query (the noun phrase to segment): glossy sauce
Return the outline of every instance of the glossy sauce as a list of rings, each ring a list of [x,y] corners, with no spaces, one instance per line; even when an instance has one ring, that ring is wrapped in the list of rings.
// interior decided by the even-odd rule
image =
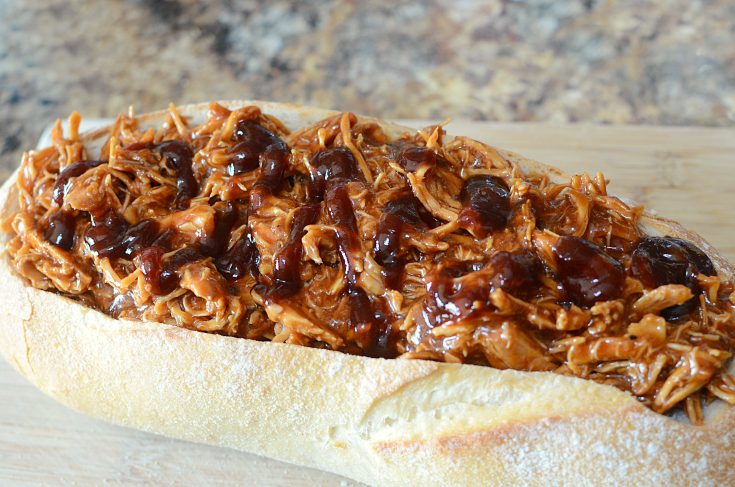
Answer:
[[[257,274],[257,268],[260,257],[254,239],[249,231],[241,238],[227,251],[215,260],[215,264],[219,272],[227,279],[231,281],[244,277],[249,273]]]
[[[260,177],[254,184],[250,194],[249,212],[254,213],[265,204],[267,197],[277,194],[283,180],[284,174],[288,164],[289,153],[284,142],[282,145],[276,144],[269,146],[261,156],[262,164]]]
[[[524,251],[513,253],[503,251],[495,254],[485,263],[478,261],[446,261],[426,276],[428,304],[429,312],[425,315],[433,326],[477,317],[495,310],[490,300],[490,296],[497,288],[515,296],[526,296],[538,287],[541,268],[537,258],[531,253]]]
[[[344,148],[334,148],[320,152],[314,159],[314,171],[312,175],[312,189],[309,195],[315,201],[324,200],[324,204],[333,226],[337,227],[337,243],[346,279],[350,285],[355,285],[356,277],[353,262],[354,254],[359,248],[357,237],[357,223],[347,189],[347,182],[359,180],[357,164],[351,152]]]
[[[473,315],[481,314],[490,311],[489,295],[493,289],[487,275],[479,272],[485,265],[479,261],[446,261],[426,275],[427,311],[424,316],[428,321],[428,325],[432,327],[465,319]]]
[[[216,209],[214,231],[209,234],[205,234],[200,238],[198,243],[201,251],[206,255],[214,257],[220,256],[227,248],[231,230],[238,220],[238,212],[234,203],[227,201],[223,207],[219,207]]]
[[[311,175],[309,183],[307,187],[307,194],[310,201],[317,202],[323,201],[328,181],[334,184],[338,184],[359,179],[357,163],[352,153],[349,149],[342,147],[337,147],[318,152],[312,159],[310,163],[312,167]]]
[[[458,222],[460,226],[479,238],[486,238],[496,231],[506,227],[511,212],[509,192],[500,178],[488,175],[479,175],[471,177],[464,181],[460,196],[463,206],[458,217]]]
[[[160,153],[175,172],[177,179],[177,194],[174,203],[175,208],[180,210],[188,208],[190,199],[198,194],[198,184],[194,176],[192,166],[193,152],[189,145],[181,141],[164,141],[153,148],[153,152]]]
[[[233,176],[253,171],[259,167],[259,161],[260,151],[253,147],[250,142],[244,141],[236,144],[228,151],[228,158],[229,162],[226,169],[228,175]]]
[[[151,220],[144,220],[131,227],[109,207],[101,216],[93,216],[91,225],[87,230],[84,238],[91,251],[101,258],[119,259],[124,258],[131,259],[138,253],[152,245],[160,233],[160,226],[158,222]]]
[[[555,274],[562,288],[564,299],[583,307],[589,307],[600,301],[614,300],[620,296],[625,278],[624,266],[621,262],[607,254],[602,248],[595,244],[586,240],[574,237],[560,237],[554,247],[554,251],[556,262],[558,268]]]
[[[523,251],[519,253],[511,253],[502,251],[493,255],[490,259],[488,266],[492,271],[492,275],[491,281],[493,289],[499,288],[515,296],[526,295],[539,284],[539,276],[542,272],[542,268],[536,256],[529,252]]]
[[[164,260],[164,249],[156,246],[152,246],[145,249],[140,256],[140,268],[142,273],[150,287],[153,294],[160,295],[165,295],[175,290],[179,283],[179,279],[178,270],[185,265],[191,263],[199,261],[206,257],[193,249],[185,248],[178,251],[173,255]]]
[[[107,162],[107,159],[98,161],[96,160],[87,160],[74,162],[65,168],[59,175],[54,183],[52,195],[53,200],[60,208],[63,204],[63,200],[68,190],[68,183],[71,178],[80,176],[89,170]]]
[[[316,222],[319,216],[320,209],[319,205],[306,205],[295,210],[290,223],[288,240],[279,252],[274,256],[273,283],[266,291],[268,299],[284,299],[292,296],[298,292],[302,285],[300,271],[303,248],[301,240],[306,233],[305,227]]]
[[[364,290],[357,285],[357,276],[355,268],[355,254],[360,248],[357,223],[352,204],[347,191],[347,184],[351,181],[359,181],[361,177],[355,158],[349,149],[338,147],[319,152],[314,158],[311,184],[309,188],[309,196],[317,201],[323,199],[332,224],[337,229],[337,245],[347,286],[347,295],[350,311],[350,327],[354,332],[355,341],[366,355],[388,357],[397,353],[391,343],[391,333],[386,321],[387,317],[384,311],[370,300]]]
[[[63,249],[68,251],[73,248],[76,222],[76,219],[73,213],[59,210],[50,215],[49,220],[49,224],[44,235],[45,240]]]
[[[670,307],[662,311],[661,315],[668,320],[676,320],[689,314],[698,306],[701,290],[696,278],[698,273],[708,276],[715,276],[716,272],[710,259],[699,248],[688,242],[675,238],[667,237],[663,238],[642,238],[635,247],[631,255],[630,274],[651,288],[669,284],[678,284],[687,286],[695,297],[683,304]]]
[[[386,280],[386,284],[391,290],[399,287],[405,263],[403,257],[406,252],[401,243],[403,230],[407,226],[422,231],[427,228],[432,228],[431,224],[435,223],[428,212],[410,190],[407,188],[388,201],[385,206],[376,231],[376,236],[374,249],[376,262],[383,267],[383,274]]]
[[[237,123],[235,133],[235,138],[238,142],[228,150],[229,162],[227,168],[227,174],[231,176],[249,172],[258,168],[260,155],[271,145],[275,145],[282,149],[286,149],[285,145],[279,137],[261,125],[256,120],[246,119],[241,120]]]
[[[407,171],[410,172],[415,172],[420,168],[425,166],[432,167],[437,164],[437,154],[432,150],[422,147],[412,147],[403,151],[397,159],[397,163]]]

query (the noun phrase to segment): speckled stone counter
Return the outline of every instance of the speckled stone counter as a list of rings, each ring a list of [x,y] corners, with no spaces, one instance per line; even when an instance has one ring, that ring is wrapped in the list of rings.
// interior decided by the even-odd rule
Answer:
[[[728,0],[615,1],[611,0],[557,0],[497,1],[442,0],[409,3],[384,0],[353,2],[279,0],[235,2],[136,1],[0,0],[0,180],[17,164],[23,150],[32,148],[46,124],[77,109],[85,117],[113,116],[133,103],[138,113],[167,106],[216,99],[248,98],[277,100],[342,109],[385,118],[459,118],[519,121],[735,126],[735,2]]]

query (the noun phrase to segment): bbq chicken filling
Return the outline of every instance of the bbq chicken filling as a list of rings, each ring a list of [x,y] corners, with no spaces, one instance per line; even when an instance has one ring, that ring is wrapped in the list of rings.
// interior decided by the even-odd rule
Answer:
[[[192,128],[173,106],[160,129],[140,130],[133,114],[119,116],[100,154],[88,154],[78,135],[79,114],[70,116],[68,139],[57,122],[51,148],[25,153],[18,179],[20,210],[4,222],[4,231],[15,233],[6,248],[17,271],[36,288],[56,292],[118,319],[145,320],[231,336],[295,344],[375,357],[434,360],[528,371],[547,371],[588,379],[627,391],[658,413],[682,408],[695,425],[703,421],[702,406],[718,398],[735,404],[735,382],[725,369],[735,347],[734,284],[720,278],[708,256],[687,240],[643,235],[636,222],[643,211],[607,194],[604,177],[575,176],[566,184],[553,184],[543,174],[527,174],[493,148],[468,138],[446,138],[441,125],[391,139],[379,125],[343,113],[292,133],[277,119],[251,106],[231,111],[213,102],[206,123]]]

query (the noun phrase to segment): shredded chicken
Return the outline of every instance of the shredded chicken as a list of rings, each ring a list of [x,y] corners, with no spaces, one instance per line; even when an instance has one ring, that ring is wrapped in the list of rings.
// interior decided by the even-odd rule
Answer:
[[[633,310],[639,314],[656,313],[672,306],[683,304],[692,298],[692,292],[688,287],[676,284],[668,284],[646,292],[637,300],[633,304]]]
[[[161,129],[141,132],[132,113],[118,117],[100,154],[88,154],[78,136],[79,114],[70,117],[67,139],[58,122],[52,134],[53,147],[24,155],[19,180],[20,210],[4,222],[3,229],[14,234],[6,249],[19,273],[38,289],[53,290],[115,317],[169,323],[194,330],[392,358],[440,360],[530,371],[554,371],[620,387],[659,413],[682,408],[694,424],[703,423],[702,405],[717,398],[735,405],[735,381],[725,369],[735,349],[735,285],[718,275],[706,255],[694,246],[676,239],[646,237],[636,224],[641,211],[608,194],[603,174],[574,176],[567,184],[552,184],[544,174],[527,174],[488,145],[461,137],[447,141],[442,124],[392,139],[377,125],[344,112],[292,133],[277,119],[252,106],[232,111],[212,102],[206,122],[194,128],[172,105]]]

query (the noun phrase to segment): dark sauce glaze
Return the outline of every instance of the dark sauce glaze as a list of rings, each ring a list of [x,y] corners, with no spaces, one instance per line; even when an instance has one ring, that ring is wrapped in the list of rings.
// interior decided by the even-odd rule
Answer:
[[[236,144],[228,150],[228,158],[229,162],[227,166],[226,171],[229,176],[233,176],[253,171],[260,166],[259,157],[261,152],[248,141],[244,141]]]
[[[171,278],[165,279],[163,283],[161,281],[161,265],[163,256],[165,252],[163,248],[156,246],[151,246],[143,251],[140,256],[140,269],[153,294],[160,295],[164,294],[164,286],[167,290],[171,285]]]
[[[479,272],[484,264],[478,261],[446,261],[426,275],[427,305],[428,312],[424,314],[429,326],[433,327],[467,318],[487,312],[490,308],[489,301],[489,296],[492,291],[492,287],[486,275]]]
[[[344,184],[330,184],[325,195],[325,205],[332,223],[336,229],[338,251],[341,259],[346,280],[351,285],[356,283],[357,276],[355,266],[355,254],[361,249],[357,235],[357,224],[351,201],[348,195],[346,185]]]
[[[479,238],[486,238],[496,231],[506,227],[511,211],[509,193],[502,179],[488,175],[479,175],[470,177],[464,181],[460,196],[463,206],[458,217],[458,222],[460,226]]]
[[[382,273],[386,281],[387,288],[396,289],[400,284],[400,279],[402,275],[404,266],[403,260],[399,254],[401,247],[401,233],[404,221],[397,215],[390,213],[385,213],[381,218],[377,229],[375,247],[375,260],[383,269]]]
[[[214,230],[208,234],[204,233],[194,247],[180,250],[164,261],[163,255],[171,250],[176,231],[170,228],[163,231],[156,220],[143,220],[131,227],[112,208],[91,216],[91,222],[84,235],[84,241],[91,251],[101,258],[133,260],[139,254],[141,271],[154,294],[161,295],[173,291],[178,284],[177,270],[184,265],[210,257],[215,258],[215,265],[226,279],[235,280],[257,271],[258,253],[249,231],[228,250],[227,243],[231,232],[239,216],[234,202],[226,202],[224,206],[219,206],[216,212]],[[274,134],[253,121],[242,121],[237,125],[236,136],[239,141],[232,150],[231,174],[256,169],[262,151],[266,151],[266,163],[272,170],[266,174],[265,186],[271,189],[279,185],[285,165],[284,153],[287,157],[287,146]],[[123,147],[127,151],[149,150],[161,154],[177,177],[177,193],[173,206],[179,210],[187,209],[191,198],[197,195],[199,188],[192,169],[193,151],[189,145],[181,141],[165,141],[159,144],[139,142]],[[59,210],[51,214],[44,238],[48,241],[67,251],[73,249],[76,223],[73,213]],[[52,200],[61,207],[71,179],[77,177],[107,161],[86,160],[72,163],[60,173],[53,187]],[[246,145],[255,156],[255,167],[251,167],[253,162],[244,155]]]
[[[717,275],[710,258],[694,245],[681,239],[666,237],[664,238],[643,238],[635,246],[631,256],[630,274],[651,288],[669,284],[678,284],[687,286],[695,297],[683,304],[670,307],[662,311],[661,315],[668,320],[677,320],[693,312],[699,302],[698,296],[701,290],[696,278],[697,273],[709,276]]]
[[[100,215],[93,215],[91,226],[87,229],[84,239],[90,250],[101,258],[119,259],[124,258],[131,259],[138,253],[151,246],[159,236],[160,230],[160,224],[152,220],[143,220],[131,227],[112,209],[108,208]]]
[[[250,273],[257,274],[257,267],[259,263],[260,256],[250,231],[248,230],[245,235],[241,238],[228,250],[215,260],[216,267],[223,276],[230,281],[236,280],[246,276]]]
[[[249,202],[250,213],[254,213],[264,205],[267,197],[277,194],[283,180],[284,174],[288,163],[289,153],[286,144],[282,142],[281,144],[275,144],[270,146],[262,153],[261,158],[262,163],[260,176],[254,184],[250,194],[250,204]]]
[[[518,253],[511,253],[502,251],[493,255],[488,262],[488,266],[492,274],[491,283],[494,289],[499,288],[513,295],[518,296],[526,295],[539,284],[539,276],[543,269],[537,257],[529,252],[525,251]]]
[[[315,223],[319,217],[320,205],[307,205],[296,209],[293,213],[289,229],[289,237],[286,243],[274,257],[273,284],[267,288],[259,287],[257,292],[261,294],[265,290],[264,295],[271,300],[285,299],[292,296],[298,292],[301,287],[300,265],[303,251],[301,240],[306,233],[305,227]]]
[[[156,246],[161,248],[168,252],[172,251],[174,239],[177,233],[173,228],[168,228],[161,233],[156,239],[151,246]]]
[[[431,327],[480,316],[494,310],[489,296],[498,288],[513,295],[527,295],[539,286],[539,275],[542,269],[538,259],[531,253],[524,251],[516,253],[502,251],[493,255],[486,264],[480,261],[446,261],[426,276],[427,288],[427,312],[423,315]]]
[[[393,346],[386,313],[378,303],[373,303],[362,288],[357,285],[357,276],[355,262],[355,255],[360,249],[357,222],[347,188],[348,182],[361,180],[361,174],[357,166],[357,162],[349,149],[338,147],[319,152],[314,158],[310,184],[308,188],[308,195],[314,201],[323,201],[337,234],[337,245],[347,286],[347,297],[350,310],[350,327],[354,332],[354,340],[366,355],[387,357],[396,356],[397,352]]]
[[[238,121],[234,134],[237,143],[229,149],[228,154],[229,162],[226,170],[228,175],[232,176],[253,171],[258,168],[260,164],[259,159],[261,154],[271,145],[275,145],[282,149],[286,149],[285,145],[279,137],[261,125],[257,121],[250,119],[246,119]]]
[[[355,330],[355,341],[365,355],[373,357],[392,358],[399,356],[396,346],[397,336],[389,325],[387,313],[376,304],[372,302],[364,291],[356,286],[349,286],[348,295],[350,310],[350,326]]]
[[[351,201],[347,191],[347,182],[360,180],[355,158],[348,149],[338,147],[319,152],[314,159],[314,163],[309,196],[314,202],[323,201],[333,225],[339,228],[342,235],[338,243],[342,248],[341,253],[354,253],[358,248],[357,242],[355,238],[357,233],[357,223]]]
[[[435,220],[410,190],[406,188],[386,203],[376,231],[376,237],[374,249],[376,262],[383,267],[383,274],[386,280],[386,285],[393,290],[398,288],[405,264],[402,254],[406,252],[401,243],[402,235],[405,227],[409,226],[420,231],[437,226]]]
[[[187,208],[191,199],[198,194],[198,184],[194,176],[192,165],[193,156],[193,152],[189,145],[181,141],[164,141],[154,147],[153,152],[160,153],[175,172],[177,179],[177,194],[173,205],[180,210]]]
[[[415,172],[420,168],[425,166],[432,167],[437,164],[437,154],[432,150],[422,147],[410,147],[402,152],[396,162],[404,169],[409,172]]]
[[[164,295],[174,290],[178,285],[178,270],[184,265],[211,257],[215,257],[215,265],[225,278],[232,280],[243,277],[255,269],[259,256],[249,231],[229,249],[226,248],[230,233],[237,220],[237,213],[232,203],[228,202],[216,215],[213,233],[203,235],[194,247],[181,249],[164,261],[163,255],[171,251],[172,241],[176,232],[171,229],[161,232],[160,224],[153,220],[143,220],[131,227],[110,208],[103,215],[92,219],[92,223],[85,235],[85,241],[91,250],[101,258],[119,259],[123,258],[131,260],[139,253],[141,270],[153,294]]]
[[[63,249],[68,251],[72,249],[74,245],[75,228],[76,224],[76,219],[73,213],[59,210],[50,215],[48,226],[44,235],[45,240]]]
[[[559,238],[554,247],[554,255],[557,267],[555,274],[562,288],[564,299],[583,307],[589,307],[600,301],[614,300],[620,296],[625,278],[625,270],[622,263],[609,255],[599,246],[584,239],[564,236]]]
[[[206,257],[194,249],[186,248],[182,249],[166,259],[164,259],[165,250],[160,247],[152,246],[145,249],[140,255],[140,268],[142,273],[150,287],[152,293],[158,295],[165,295],[175,290],[179,283],[179,277],[178,272],[180,268],[188,264],[202,260]]]
[[[708,276],[717,275],[710,259],[699,249],[692,244],[680,239],[667,237],[661,238],[652,238],[648,237],[640,240],[633,250],[630,270],[632,275],[650,287],[656,287],[668,284],[678,284],[689,285],[697,272]]]
[[[63,204],[63,200],[68,190],[69,179],[80,176],[89,170],[107,162],[106,158],[105,160],[87,160],[74,162],[65,168],[59,175],[54,183],[52,195],[53,200],[60,208]]]
[[[311,162],[312,169],[310,181],[307,186],[307,196],[310,201],[315,202],[319,202],[323,201],[328,181],[334,184],[345,183],[349,181],[354,181],[359,179],[359,171],[357,167],[357,163],[352,153],[349,149],[342,147],[338,147],[318,152],[313,158]]]
[[[214,230],[211,233],[203,235],[199,240],[198,244],[203,254],[214,257],[219,257],[227,248],[230,233],[234,226],[238,220],[238,212],[233,202],[227,201],[223,206],[216,209]]]

